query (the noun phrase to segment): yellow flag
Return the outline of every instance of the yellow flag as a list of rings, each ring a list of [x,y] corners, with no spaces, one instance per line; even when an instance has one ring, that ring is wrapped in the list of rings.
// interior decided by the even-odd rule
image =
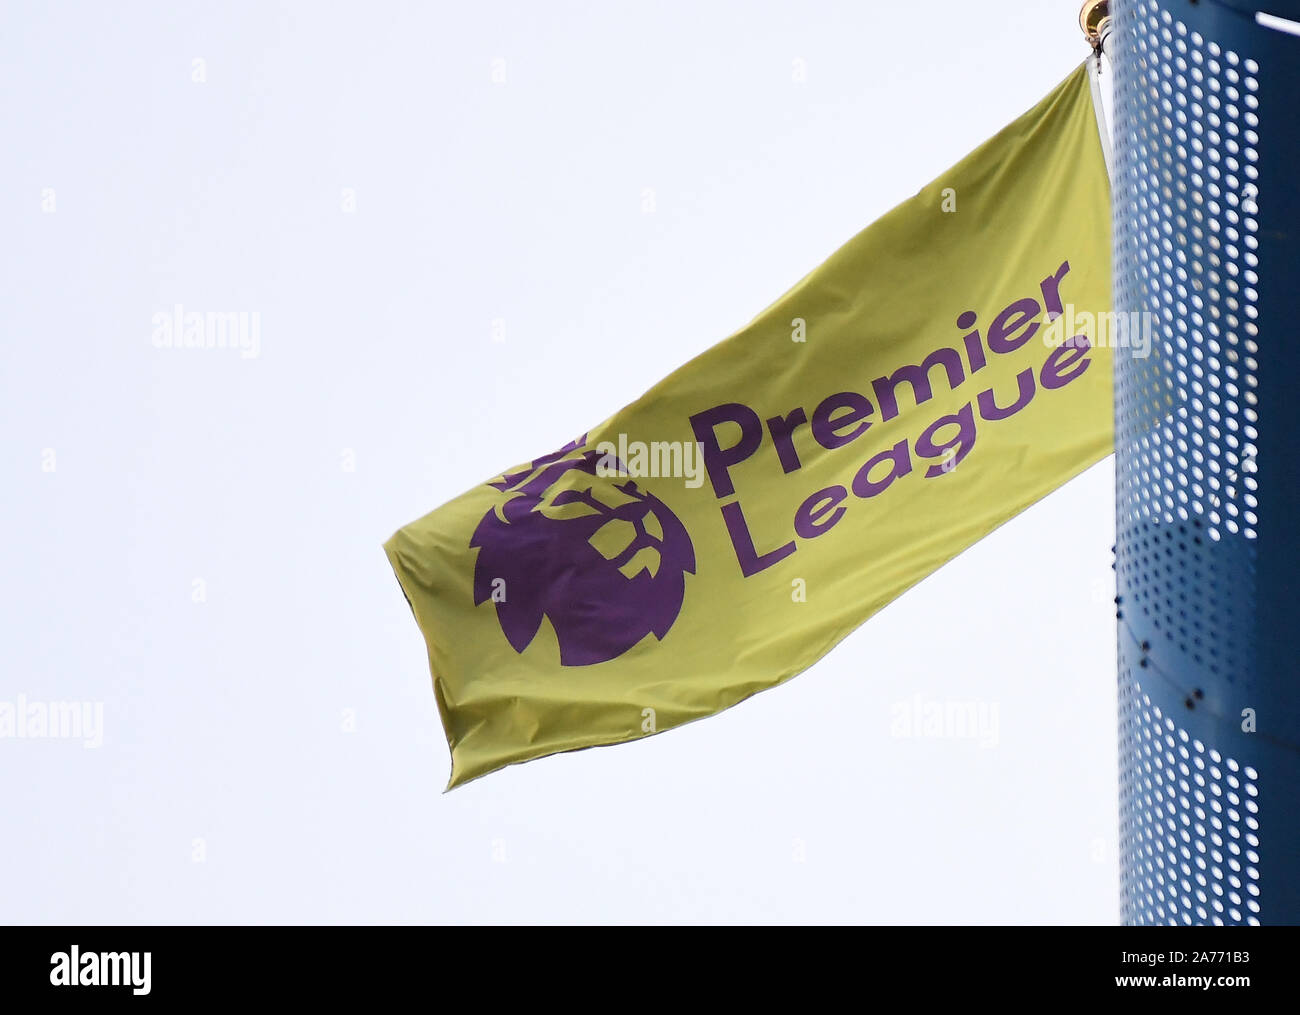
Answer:
[[[579,439],[482,484],[397,532],[384,546],[427,644],[436,698],[453,759],[449,788],[507,765],[563,751],[634,740],[719,712],[806,669],[883,605],[1112,449],[1111,351],[1096,322],[1110,311],[1109,185],[1083,66],[1029,112],[846,244],[749,325],[699,356]]]

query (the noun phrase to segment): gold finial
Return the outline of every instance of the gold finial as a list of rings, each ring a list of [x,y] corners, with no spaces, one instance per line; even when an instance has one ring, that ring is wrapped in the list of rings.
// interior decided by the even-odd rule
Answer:
[[[1080,11],[1079,20],[1080,27],[1092,48],[1099,51],[1101,47],[1103,36],[1110,20],[1108,0],[1087,0]]]

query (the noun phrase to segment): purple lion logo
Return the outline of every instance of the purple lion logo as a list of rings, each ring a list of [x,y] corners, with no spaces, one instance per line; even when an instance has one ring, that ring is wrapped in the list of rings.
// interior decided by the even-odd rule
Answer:
[[[516,652],[522,653],[536,635],[545,615],[557,635],[561,665],[580,666],[604,662],[623,654],[651,633],[662,640],[678,616],[684,598],[685,574],[695,572],[694,547],[682,523],[658,498],[639,489],[617,457],[583,450],[585,437],[533,462],[530,467],[489,484],[511,496],[483,517],[469,543],[479,550],[474,573],[474,604],[493,600],[503,633]]]

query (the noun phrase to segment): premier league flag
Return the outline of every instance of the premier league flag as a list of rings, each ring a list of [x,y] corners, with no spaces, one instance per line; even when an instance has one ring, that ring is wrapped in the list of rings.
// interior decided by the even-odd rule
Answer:
[[[397,532],[384,547],[427,644],[436,698],[452,756],[451,787],[511,764],[563,751],[634,740],[716,713],[805,670],[879,609],[954,556],[1112,450],[1111,348],[1098,321],[1111,319],[1108,180],[1085,67],[1081,67],[1025,115],[846,244],[749,325],[679,369],[636,401],[570,443],[503,472]]]

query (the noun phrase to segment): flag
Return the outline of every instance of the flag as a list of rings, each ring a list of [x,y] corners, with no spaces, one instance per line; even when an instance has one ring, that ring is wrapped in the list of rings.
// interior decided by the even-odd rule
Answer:
[[[804,671],[871,615],[945,562],[1112,450],[1111,351],[1095,322],[1110,311],[1109,186],[1084,66],[1034,107],[929,185],[851,239],[753,322],[682,367],[609,419],[561,447],[505,471],[396,532],[384,547],[426,642],[436,700],[452,755],[450,788],[505,766],[564,751],[634,740],[716,713]]]

